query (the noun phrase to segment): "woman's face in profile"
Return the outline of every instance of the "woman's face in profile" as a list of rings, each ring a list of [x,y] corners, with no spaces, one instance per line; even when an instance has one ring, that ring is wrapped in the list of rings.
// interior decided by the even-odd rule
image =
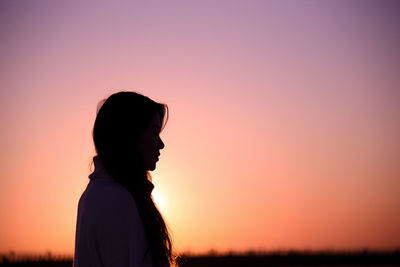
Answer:
[[[152,121],[149,126],[142,134],[139,138],[139,151],[141,155],[145,168],[150,171],[155,170],[157,161],[160,154],[160,150],[165,147],[159,135],[161,129],[161,120],[160,115],[156,112],[153,117]]]

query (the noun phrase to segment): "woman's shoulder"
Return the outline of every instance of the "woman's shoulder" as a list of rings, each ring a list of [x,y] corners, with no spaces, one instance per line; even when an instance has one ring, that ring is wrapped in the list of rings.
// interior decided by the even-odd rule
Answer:
[[[100,240],[100,245],[106,250],[109,245],[112,246],[111,250],[120,248],[112,247],[121,243],[121,246],[126,246],[129,240],[141,240],[139,244],[145,244],[145,240],[144,231],[141,219],[133,198],[128,190],[116,182],[104,180],[91,180],[86,189],[79,200],[77,229],[79,228],[85,239],[88,235],[92,239]]]

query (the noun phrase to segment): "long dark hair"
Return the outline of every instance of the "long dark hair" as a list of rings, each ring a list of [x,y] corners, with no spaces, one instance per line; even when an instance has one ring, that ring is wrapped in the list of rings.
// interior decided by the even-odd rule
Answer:
[[[164,260],[171,262],[173,261],[171,239],[166,225],[151,196],[153,185],[149,180],[151,180],[150,174],[145,168],[139,153],[138,144],[139,137],[151,123],[153,117],[156,113],[160,114],[162,129],[168,119],[168,107],[164,104],[158,103],[145,96],[135,92],[123,91],[111,95],[104,101],[99,103],[98,110],[93,130],[93,139],[97,154],[104,164],[108,172],[112,175],[114,179],[128,190],[134,199],[143,223],[147,240],[149,245],[148,249],[151,253],[153,262],[155,265]]]

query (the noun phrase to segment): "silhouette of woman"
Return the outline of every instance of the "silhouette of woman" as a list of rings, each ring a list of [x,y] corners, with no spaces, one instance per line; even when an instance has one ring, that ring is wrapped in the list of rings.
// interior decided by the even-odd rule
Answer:
[[[76,230],[74,263],[74,267],[89,266],[169,266],[173,260],[171,240],[164,220],[154,203],[151,196],[153,186],[149,172],[155,169],[160,152],[164,145],[159,135],[168,119],[168,109],[166,105],[155,102],[147,97],[137,93],[124,91],[113,94],[107,99],[100,102],[93,130],[93,139],[97,154],[93,159],[95,170],[89,176],[89,182],[79,201]]]

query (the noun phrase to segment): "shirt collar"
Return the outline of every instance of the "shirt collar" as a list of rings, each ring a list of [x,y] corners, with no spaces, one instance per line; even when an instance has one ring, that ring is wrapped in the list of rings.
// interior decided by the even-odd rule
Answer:
[[[89,176],[89,177],[91,180],[98,179],[103,179],[114,180],[110,174],[106,169],[103,162],[102,161],[99,156],[95,156],[93,159],[95,169],[94,170]]]
[[[98,179],[102,179],[111,180],[115,181],[115,180],[107,170],[104,165],[104,164],[99,156],[95,156],[93,159],[95,170],[89,175],[89,179],[93,180]],[[145,193],[150,194],[154,188],[154,184],[150,181],[147,179],[145,179],[144,184],[139,188],[143,189]]]

